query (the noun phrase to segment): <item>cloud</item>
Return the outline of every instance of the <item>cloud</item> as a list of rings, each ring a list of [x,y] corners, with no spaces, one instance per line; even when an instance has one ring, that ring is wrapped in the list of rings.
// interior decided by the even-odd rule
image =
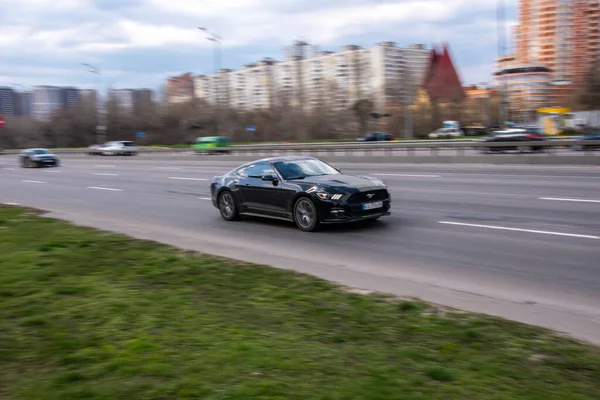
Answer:
[[[235,68],[262,57],[281,58],[282,47],[301,37],[326,49],[334,50],[347,43],[370,46],[376,42],[390,40],[402,45],[413,43],[449,42],[465,82],[485,80],[496,53],[496,0],[219,0],[49,0],[0,0],[0,84],[29,82],[41,84],[55,84],[89,82],[91,77],[80,64],[86,62],[101,66],[107,81],[114,80],[121,86],[144,86],[157,87],[166,76],[174,71],[204,73],[212,71],[212,45],[196,27],[202,24],[222,35],[225,67]],[[509,0],[510,16],[514,24],[515,0]]]

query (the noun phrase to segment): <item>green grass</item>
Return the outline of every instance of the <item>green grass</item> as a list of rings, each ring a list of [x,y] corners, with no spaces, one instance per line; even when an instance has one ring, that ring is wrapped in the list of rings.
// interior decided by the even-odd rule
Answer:
[[[452,312],[419,302],[401,301],[388,296],[355,294],[328,282],[292,272],[181,251],[160,244],[70,225],[64,222],[37,216],[35,211],[0,206],[0,399],[245,399],[358,399],[362,400],[379,399],[499,399],[600,399],[600,350],[552,334],[544,330],[486,316]]]

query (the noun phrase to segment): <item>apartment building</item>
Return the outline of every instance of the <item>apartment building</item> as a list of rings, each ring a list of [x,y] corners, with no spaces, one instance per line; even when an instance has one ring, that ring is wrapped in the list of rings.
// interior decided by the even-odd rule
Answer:
[[[166,83],[165,88],[165,93],[167,101],[170,104],[182,103],[190,101],[194,98],[195,84],[195,80],[191,73],[188,72],[181,75],[169,78]]]
[[[519,23],[515,30],[516,36],[516,57],[520,63],[541,63],[550,69],[555,87],[551,96],[553,101],[557,103],[561,102],[585,82],[586,76],[595,59],[600,58],[600,0],[521,0],[519,6]]]
[[[31,115],[35,118],[41,120],[49,120],[55,112],[63,108],[73,106],[78,103],[78,89],[71,87],[44,86],[35,86],[31,93]]]
[[[17,113],[17,106],[15,102],[17,97],[16,93],[12,88],[8,87],[0,87],[0,116],[15,116]]]
[[[349,107],[352,103],[361,98],[372,98],[377,108],[382,109],[389,105],[408,102],[424,77],[427,66],[431,58],[431,50],[426,49],[421,45],[398,47],[392,42],[384,42],[367,49],[352,45],[343,47],[339,52],[317,51],[315,47],[300,43],[287,50],[287,58],[280,62],[269,59],[253,64],[249,64],[237,71],[221,70],[218,75],[202,75],[195,78],[195,96],[214,104],[218,98],[219,104],[242,110],[259,109],[285,104],[301,106],[307,110],[325,106],[337,109]]]
[[[504,66],[495,73],[495,86],[504,94],[508,107],[509,119],[517,121],[530,121],[535,119],[536,111],[540,108],[551,106],[554,99],[552,94],[554,89],[552,85],[553,77],[552,71],[546,66],[540,63],[525,63],[521,64],[513,63]]]
[[[148,104],[152,102],[153,96],[153,91],[149,89],[112,89],[109,93],[110,98],[115,101],[119,109],[122,111],[128,112],[133,110],[142,104]]]
[[[33,92],[29,91],[24,92],[15,92],[15,115],[20,116],[32,116]]]

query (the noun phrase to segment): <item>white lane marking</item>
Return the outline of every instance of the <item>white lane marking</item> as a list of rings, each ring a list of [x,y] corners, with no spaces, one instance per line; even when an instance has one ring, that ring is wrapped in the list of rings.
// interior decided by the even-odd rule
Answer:
[[[116,168],[116,166],[114,165],[95,165],[95,167],[102,168]]]
[[[207,181],[208,179],[203,178],[199,178],[181,177],[169,177],[169,179],[178,180],[183,180],[200,181]]]
[[[476,224],[464,223],[445,221],[437,221],[441,224],[483,228],[501,230],[510,231],[514,231],[531,233],[544,234],[549,235],[562,236],[600,240],[600,236],[587,235],[566,233],[558,232],[537,230],[516,228],[497,226]]]
[[[201,200],[213,200],[209,197],[200,197]]]
[[[110,188],[104,187],[89,187],[87,188],[97,190],[114,191],[123,191],[123,189]]]
[[[46,182],[34,180],[23,180],[23,182],[28,183],[44,184],[48,183]]]
[[[50,173],[60,173],[63,171],[57,170],[47,170],[43,172]]]
[[[104,176],[119,176],[119,174],[111,173],[92,173],[93,175]]]
[[[581,202],[596,203],[600,203],[600,200],[588,199],[567,198],[562,198],[542,197],[537,198],[540,200],[558,201],[573,202]]]
[[[181,170],[184,168],[178,167],[154,167],[154,169],[161,170]]]
[[[18,169],[16,168],[8,167],[10,168],[6,168],[6,170],[15,171]]]
[[[8,205],[15,206],[21,205],[19,203],[13,202],[6,202],[2,204]]]
[[[438,178],[442,177],[440,175],[424,174],[404,174],[384,173],[378,173],[372,175],[379,176],[383,176],[404,177],[421,177],[434,178]]]

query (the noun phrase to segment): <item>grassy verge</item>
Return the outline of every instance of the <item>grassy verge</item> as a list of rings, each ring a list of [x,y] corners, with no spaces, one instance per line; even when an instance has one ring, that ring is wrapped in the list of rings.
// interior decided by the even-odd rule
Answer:
[[[561,338],[541,329],[480,315],[454,313],[419,302],[400,301],[387,296],[355,294],[319,279],[280,270],[180,251],[164,245],[74,226],[63,222],[39,217],[34,211],[0,206],[0,398],[5,399],[412,399],[598,399],[600,391],[600,355],[598,349]]]

